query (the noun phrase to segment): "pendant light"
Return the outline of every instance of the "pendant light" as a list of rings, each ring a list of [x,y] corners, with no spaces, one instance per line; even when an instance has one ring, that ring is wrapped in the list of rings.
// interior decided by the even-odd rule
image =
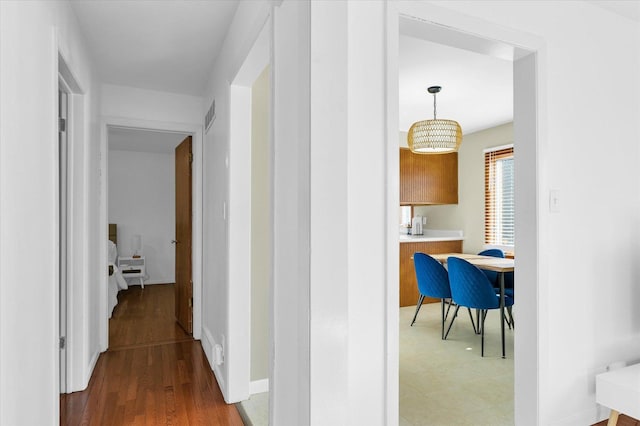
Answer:
[[[418,121],[411,126],[408,133],[408,145],[411,151],[417,154],[441,154],[457,152],[462,141],[462,131],[460,126],[456,121],[436,118],[436,94],[441,91],[441,86],[432,86],[427,89],[434,97],[434,118],[431,120]]]

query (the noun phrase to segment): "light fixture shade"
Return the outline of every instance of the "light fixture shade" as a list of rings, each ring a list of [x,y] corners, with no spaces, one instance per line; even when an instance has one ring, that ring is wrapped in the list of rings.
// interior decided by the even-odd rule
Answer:
[[[443,119],[432,119],[415,122],[410,128],[408,132],[408,145],[411,151],[418,154],[441,154],[457,152],[462,141],[462,131],[460,126],[456,121]]]

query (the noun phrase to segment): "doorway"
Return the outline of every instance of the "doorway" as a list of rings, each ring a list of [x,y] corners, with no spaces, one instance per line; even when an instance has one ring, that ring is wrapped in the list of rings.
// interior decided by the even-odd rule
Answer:
[[[117,254],[119,259],[129,259],[142,264],[142,277],[127,279],[127,274],[123,272],[124,284],[121,279],[115,292],[125,300],[153,298],[171,299],[163,302],[161,306],[170,305],[169,312],[141,309],[141,315],[158,315],[163,326],[146,336],[138,336],[132,328],[130,313],[118,310],[120,297],[109,303],[107,316],[112,319],[108,322],[109,344],[124,345],[155,343],[161,341],[182,340],[195,334],[194,289],[193,232],[193,202],[194,195],[192,190],[193,136],[183,132],[119,126],[107,126],[108,159],[107,164],[108,211],[106,216],[111,227],[117,229]],[[108,286],[110,292],[114,281],[110,276]],[[168,293],[159,287],[171,287]],[[127,303],[122,303],[122,309],[126,309]],[[153,318],[141,318],[143,322]]]
[[[398,25],[393,30],[400,34],[408,28],[400,29],[406,23],[412,35],[429,41],[484,54],[509,56],[513,69],[513,94],[514,98],[513,141],[516,152],[515,158],[516,228],[516,244],[519,258],[518,267],[519,292],[518,299],[518,338],[514,340],[514,423],[530,421],[537,418],[536,398],[538,385],[537,372],[537,281],[537,223],[535,214],[537,171],[536,167],[538,130],[540,125],[537,115],[538,101],[538,54],[544,47],[541,41],[524,34],[504,29],[497,29],[489,23],[472,23],[463,16],[428,5],[407,4],[400,7],[396,16]],[[392,86],[389,92],[389,99],[398,99],[398,92]],[[394,124],[394,107],[390,106],[390,124]],[[394,67],[397,57],[392,57],[390,65]],[[393,408],[391,400],[388,407]],[[390,319],[387,324],[394,324]]]
[[[461,46],[452,46],[428,40],[418,27],[424,23],[401,18],[399,44],[399,86],[400,148],[407,148],[407,132],[414,122],[433,118],[434,96],[426,92],[428,86],[443,86],[438,96],[438,117],[459,121],[465,134],[456,155],[456,199],[454,204],[428,205],[413,205],[413,213],[404,222],[415,216],[426,218],[425,234],[459,233],[464,239],[458,243],[465,253],[478,253],[484,250],[484,164],[483,149],[513,143],[513,62],[511,58],[497,57],[477,52]],[[495,310],[487,315],[484,357],[480,356],[480,340],[463,309],[455,320],[449,315],[447,324],[454,323],[447,340],[440,339],[440,303],[424,303],[414,323],[412,323],[417,297],[411,294],[410,300],[413,306],[407,306],[407,272],[416,277],[412,261],[407,269],[407,251],[412,243],[401,239],[400,282],[401,296],[400,325],[400,420],[405,424],[439,423],[445,418],[452,423],[468,423],[479,417],[489,424],[513,424],[514,369],[513,342],[517,331],[509,327],[505,333],[506,359],[500,359],[500,338],[499,316]],[[429,247],[425,253],[437,253],[452,242],[423,242],[421,247]],[[472,383],[483,383],[484,398],[476,398]],[[464,370],[465,381],[455,379]]]

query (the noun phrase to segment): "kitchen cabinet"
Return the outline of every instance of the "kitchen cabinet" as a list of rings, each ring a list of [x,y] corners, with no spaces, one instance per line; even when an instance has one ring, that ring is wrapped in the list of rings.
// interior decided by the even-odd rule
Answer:
[[[400,148],[400,205],[409,205],[442,204],[458,204],[458,153],[424,155],[412,153],[408,148]]]
[[[428,254],[457,253],[462,253],[462,240],[453,240],[449,241],[425,242],[404,242],[400,243],[399,287],[400,303],[400,307],[414,305],[418,302],[419,295],[414,265],[412,257],[415,252],[420,252]],[[424,303],[438,302],[440,299],[425,298]]]

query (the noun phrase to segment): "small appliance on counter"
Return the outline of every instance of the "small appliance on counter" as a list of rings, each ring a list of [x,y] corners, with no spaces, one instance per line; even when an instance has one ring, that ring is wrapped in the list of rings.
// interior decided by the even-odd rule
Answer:
[[[423,235],[423,218],[420,216],[416,216],[412,219],[411,234],[414,235]]]

